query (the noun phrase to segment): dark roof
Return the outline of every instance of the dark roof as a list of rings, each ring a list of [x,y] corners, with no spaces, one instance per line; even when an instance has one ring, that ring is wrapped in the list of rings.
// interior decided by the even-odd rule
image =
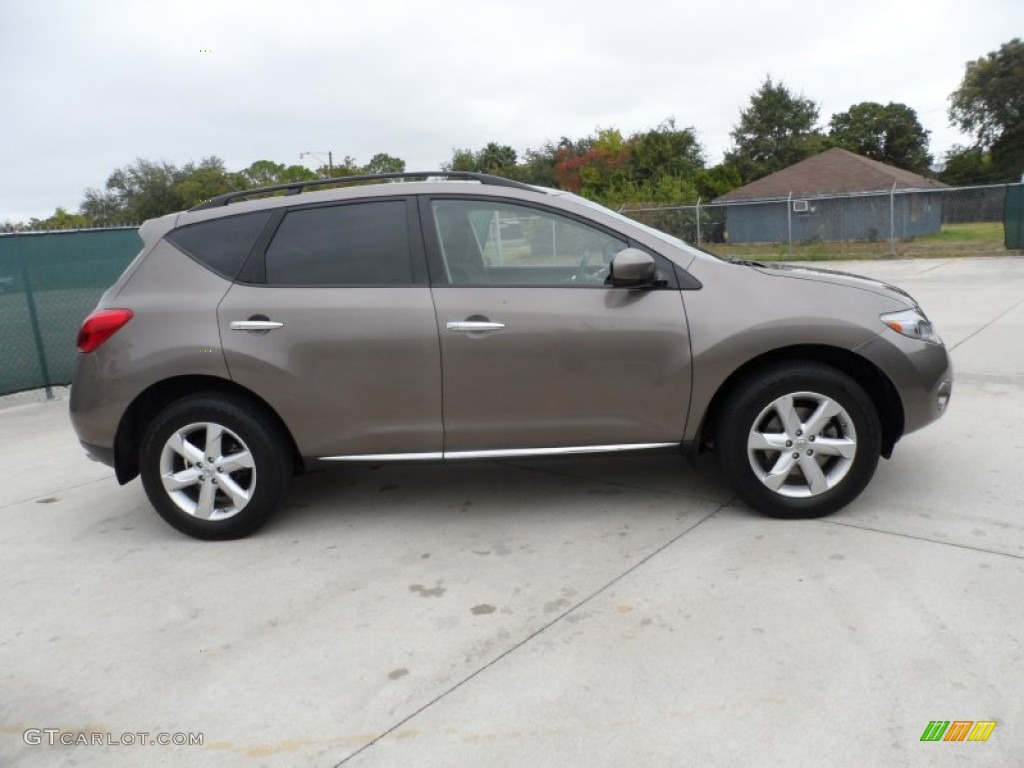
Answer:
[[[891,190],[895,182],[895,189],[916,189],[945,188],[945,184],[909,171],[870,159],[840,148],[832,148],[743,186],[735,189],[718,198],[715,202],[772,198],[785,198],[791,194],[795,197],[810,197],[833,194],[859,193]]]

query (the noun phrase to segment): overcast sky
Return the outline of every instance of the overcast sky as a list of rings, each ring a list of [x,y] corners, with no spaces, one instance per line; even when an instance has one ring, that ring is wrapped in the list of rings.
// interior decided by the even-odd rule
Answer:
[[[297,164],[304,150],[352,156],[364,163],[378,151],[400,156],[411,170],[433,169],[451,157],[452,147],[478,148],[493,140],[521,151],[564,136],[580,138],[600,126],[631,132],[652,127],[668,117],[696,129],[710,165],[720,161],[741,109],[767,74],[821,105],[821,123],[859,101],[903,102],[917,111],[937,157],[964,138],[947,123],[948,96],[960,83],[965,63],[1024,33],[1024,0],[763,1],[609,0],[392,0],[3,0],[0,10],[0,221],[50,216],[58,205],[76,211],[87,187],[102,187],[111,171],[140,158],[182,163],[217,154],[234,171],[260,159]]]

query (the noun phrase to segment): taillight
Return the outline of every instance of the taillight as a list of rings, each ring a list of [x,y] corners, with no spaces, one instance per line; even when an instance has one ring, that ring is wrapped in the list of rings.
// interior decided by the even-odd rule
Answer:
[[[80,353],[91,353],[121,328],[133,317],[133,311],[126,309],[107,309],[92,312],[84,321],[78,333],[76,345]]]

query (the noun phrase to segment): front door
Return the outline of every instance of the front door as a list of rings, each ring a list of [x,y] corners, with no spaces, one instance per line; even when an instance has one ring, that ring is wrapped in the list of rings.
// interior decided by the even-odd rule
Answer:
[[[517,449],[612,446],[681,442],[686,418],[690,385],[689,333],[682,302],[668,263],[658,257],[670,283],[665,288],[641,290],[606,286],[610,258],[629,244],[620,236],[553,211],[494,200],[437,198],[422,209],[438,272],[444,273],[432,288],[441,343],[446,454]]]

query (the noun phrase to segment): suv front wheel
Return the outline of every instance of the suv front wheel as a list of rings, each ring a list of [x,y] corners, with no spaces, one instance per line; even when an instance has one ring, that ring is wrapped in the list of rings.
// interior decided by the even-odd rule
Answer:
[[[861,386],[852,378],[832,367],[811,363],[784,364],[761,370],[744,380],[733,393],[716,434],[716,449],[723,472],[744,502],[767,515],[785,518],[806,518],[827,515],[843,507],[859,495],[874,474],[880,453],[881,429],[876,408]]]
[[[168,405],[150,424],[143,438],[140,457],[140,473],[147,496],[158,513],[172,526],[193,537],[212,540],[241,538],[257,530],[283,502],[290,480],[290,464],[285,447],[288,443],[275,423],[243,400],[210,393],[191,396]]]

